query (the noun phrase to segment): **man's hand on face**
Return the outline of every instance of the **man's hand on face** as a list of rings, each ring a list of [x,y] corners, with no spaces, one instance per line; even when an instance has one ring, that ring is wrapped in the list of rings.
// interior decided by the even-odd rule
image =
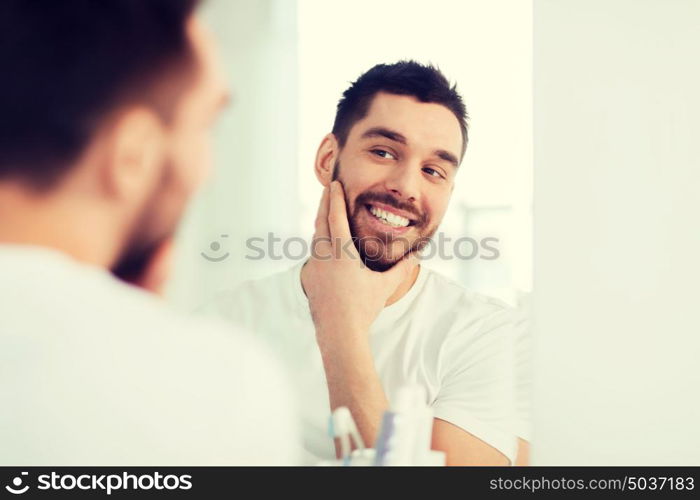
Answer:
[[[306,265],[304,288],[310,304],[311,313],[316,329],[318,342],[321,347],[330,342],[352,341],[354,336],[366,336],[370,326],[400,284],[406,280],[419,261],[412,253],[386,272],[375,272],[366,267],[362,261],[352,240],[348,220],[343,187],[337,180],[324,189],[316,220],[312,256]],[[342,335],[334,334],[340,330],[344,331]]]

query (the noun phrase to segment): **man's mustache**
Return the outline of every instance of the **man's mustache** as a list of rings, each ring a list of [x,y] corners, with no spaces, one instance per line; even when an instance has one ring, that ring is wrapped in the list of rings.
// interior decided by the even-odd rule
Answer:
[[[355,201],[355,213],[357,214],[360,208],[373,202],[381,203],[412,214],[416,219],[415,226],[424,226],[428,221],[428,216],[419,210],[411,203],[399,200],[389,193],[380,193],[366,192],[359,195]]]

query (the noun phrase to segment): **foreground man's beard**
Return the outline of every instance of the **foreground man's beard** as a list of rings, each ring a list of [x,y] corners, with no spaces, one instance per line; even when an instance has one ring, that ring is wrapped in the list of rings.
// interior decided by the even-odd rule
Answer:
[[[138,283],[144,275],[153,257],[165,238],[164,239],[150,245],[143,247],[133,247],[128,248],[113,267],[111,271],[114,276],[128,283]]]
[[[401,201],[389,193],[378,193],[366,191],[356,197],[352,203],[345,191],[345,198],[348,220],[353,243],[365,265],[373,271],[384,272],[392,268],[400,261],[411,253],[421,251],[430,241],[437,229],[437,225],[431,227],[428,215],[420,211],[412,204]],[[417,231],[418,235],[412,240],[399,236],[394,236],[388,233],[377,235],[373,233],[369,235],[363,234],[361,226],[358,221],[368,205],[373,202],[382,203],[413,214],[417,220],[412,227],[412,231]],[[333,172],[333,180],[338,180],[345,186],[340,174],[340,164],[337,160]]]
[[[173,236],[178,219],[169,224],[165,224],[161,219],[164,215],[157,208],[161,199],[160,193],[154,193],[138,218],[130,235],[117,261],[112,267],[111,271],[114,276],[128,283],[138,283],[144,275],[155,254],[164,242]]]
[[[112,274],[123,281],[130,283],[138,283],[144,275],[155,254],[164,242],[172,238],[185,207],[186,195],[178,190],[172,175],[172,166],[169,162],[165,167],[157,188],[143,208],[142,212],[136,220],[129,236],[116,262],[111,269]]]

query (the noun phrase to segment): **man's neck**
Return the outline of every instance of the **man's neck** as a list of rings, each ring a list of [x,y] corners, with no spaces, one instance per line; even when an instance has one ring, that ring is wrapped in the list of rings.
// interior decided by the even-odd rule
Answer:
[[[112,229],[99,210],[89,206],[88,201],[48,195],[40,196],[12,186],[0,184],[0,243],[31,245],[52,248],[83,262],[105,268],[109,267],[115,258],[115,242],[109,238]]]
[[[420,264],[415,266],[413,270],[409,275],[397,288],[394,293],[390,296],[385,305],[385,307],[389,306],[401,299],[404,295],[405,296],[415,283],[419,274],[420,270]]]

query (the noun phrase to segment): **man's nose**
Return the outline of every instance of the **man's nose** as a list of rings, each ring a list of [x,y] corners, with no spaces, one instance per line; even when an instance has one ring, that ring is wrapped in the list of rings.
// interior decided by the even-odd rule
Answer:
[[[401,164],[394,167],[391,175],[385,180],[385,188],[395,196],[403,201],[414,202],[418,199],[418,194],[421,172],[421,168],[417,165]]]

